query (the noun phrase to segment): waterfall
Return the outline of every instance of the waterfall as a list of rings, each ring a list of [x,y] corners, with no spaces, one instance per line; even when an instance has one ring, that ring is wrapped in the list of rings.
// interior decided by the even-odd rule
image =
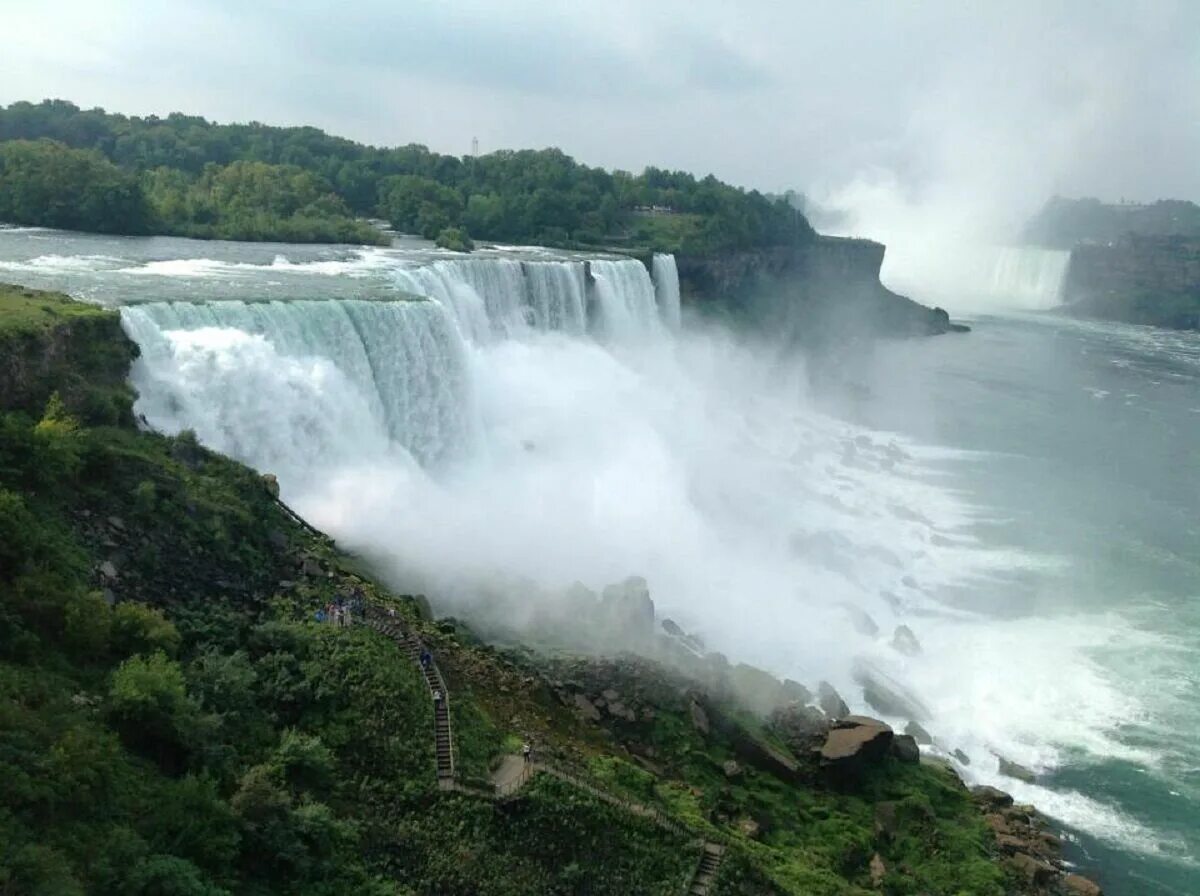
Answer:
[[[269,470],[282,457],[334,460],[394,441],[423,464],[436,464],[467,448],[473,428],[469,384],[463,343],[452,318],[440,303],[413,301],[299,301],[283,302],[152,303],[121,308],[124,328],[143,351],[132,376],[141,397],[138,408],[152,426],[170,432],[190,426],[207,443]],[[245,450],[243,435],[277,424],[291,435],[265,439],[262,450]]]
[[[665,325],[672,331],[678,331],[680,324],[680,291],[677,265],[673,255],[660,253],[655,253],[652,259],[652,273],[659,312]]]
[[[599,332],[607,338],[619,342],[643,339],[661,332],[654,284],[644,265],[633,259],[595,260],[590,263],[591,271],[594,280]]]
[[[132,375],[140,396],[137,408],[150,425],[167,433],[192,428],[205,443],[261,469],[288,473],[292,482],[365,456],[383,457],[400,449],[426,468],[472,454],[480,425],[474,403],[473,354],[489,346],[528,339],[541,330],[585,338],[591,328],[602,341],[622,343],[656,338],[678,322],[678,281],[672,256],[654,256],[655,281],[640,262],[629,258],[591,261],[591,285],[585,261],[500,258],[448,259],[419,264],[403,259],[385,274],[403,291],[427,300],[304,299],[266,301],[154,302],[122,307],[123,326],[143,351]],[[589,329],[589,297],[596,313]]]
[[[1051,308],[1061,303],[1061,293],[1070,253],[1066,251],[1044,249],[1029,247],[1005,247],[997,250],[992,263],[990,287],[991,294],[997,298],[1029,308]]]

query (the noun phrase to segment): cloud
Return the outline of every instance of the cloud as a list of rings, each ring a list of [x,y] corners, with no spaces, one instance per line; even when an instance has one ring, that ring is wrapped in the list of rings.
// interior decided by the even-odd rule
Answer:
[[[557,145],[592,164],[639,169],[647,163],[708,173],[758,188],[831,191],[864,179],[890,179],[913,201],[942,196],[990,210],[989,217],[1011,219],[1056,192],[1114,197],[1200,196],[1200,91],[1200,62],[1193,39],[1200,30],[1200,4],[1158,0],[1137,5],[1086,0],[995,4],[861,2],[838,7],[750,2],[731,7],[715,0],[549,4],[541,0],[437,2],[368,0],[336,7],[310,0],[198,0],[188,5],[126,0],[103,4],[67,0],[52,7],[0,0],[7,41],[0,62],[0,101],[58,96],[133,113],[187,111],[221,119],[313,124],[374,143],[417,142],[461,154],[477,136],[484,148]]]

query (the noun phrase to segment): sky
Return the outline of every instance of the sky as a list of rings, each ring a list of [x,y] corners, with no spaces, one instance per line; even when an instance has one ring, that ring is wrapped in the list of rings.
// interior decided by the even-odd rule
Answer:
[[[825,3],[695,0],[609,0],[596,2],[365,0],[344,4],[273,0],[64,0],[51,4],[0,0],[0,103],[55,97],[132,114],[184,111],[217,120],[316,125],[334,133],[377,144],[419,143],[453,154],[508,148],[558,146],[586,163],[637,170],[649,164],[692,171],[767,191],[795,190],[860,211],[862,222],[929,214],[954,230],[1010,227],[1054,194],[1139,199],[1200,197],[1200,4],[1193,0],[942,2],[868,2]]]

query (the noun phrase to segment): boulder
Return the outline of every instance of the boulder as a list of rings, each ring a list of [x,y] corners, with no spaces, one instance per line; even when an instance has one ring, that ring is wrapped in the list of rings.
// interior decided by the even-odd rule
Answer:
[[[114,562],[109,559],[100,564],[99,569],[100,574],[106,581],[115,581],[118,577],[118,571]]]
[[[782,692],[783,696],[786,700],[802,704],[806,704],[812,701],[813,697],[811,691],[801,683],[789,678],[785,678],[782,684]]]
[[[920,761],[920,749],[915,739],[910,734],[894,735],[890,749],[893,756],[903,762],[916,763]]]
[[[875,637],[879,632],[879,626],[870,615],[860,608],[852,604],[847,603],[843,605],[856,631],[860,634],[870,637]]]
[[[600,711],[582,694],[575,694],[573,699],[576,710],[583,718],[593,721],[599,721],[601,717]]]
[[[820,707],[829,719],[839,719],[849,715],[849,708],[835,688],[826,681],[821,681],[818,686],[818,698]]]
[[[1004,808],[1012,806],[1014,801],[1011,795],[989,785],[979,785],[971,788],[972,799],[983,806]]]
[[[671,618],[666,618],[661,621],[661,626],[666,633],[675,637],[681,638],[685,637],[685,633]]]
[[[278,499],[280,495],[280,489],[278,480],[275,474],[267,473],[262,475],[261,479],[268,494],[274,499]]]
[[[728,778],[735,778],[741,775],[742,769],[740,765],[734,760],[726,760],[722,765],[723,774]]]
[[[968,755],[960,749],[956,749],[952,752],[955,759],[965,766],[970,765],[971,761]]]
[[[1077,874],[1071,873],[1065,876],[1062,881],[1062,887],[1069,896],[1103,896],[1102,889],[1092,881]]]
[[[639,576],[630,576],[620,583],[607,586],[602,590],[601,605],[606,620],[612,627],[612,633],[637,638],[650,636],[653,631],[655,618],[654,605],[649,595],[648,585],[645,579]]]
[[[904,717],[919,721],[928,721],[931,715],[927,707],[913,694],[879,670],[866,663],[858,662],[854,671],[855,680],[863,687],[863,697],[867,704],[883,715]]]
[[[906,625],[900,625],[896,628],[890,645],[899,652],[908,656],[916,656],[922,652],[921,645],[912,630]]]
[[[689,710],[694,728],[703,735],[707,736],[710,731],[710,723],[707,714],[699,702],[694,700],[690,703]]]
[[[925,745],[931,745],[933,741],[932,737],[926,729],[918,723],[910,720],[905,726],[904,733],[912,737],[918,744]]]
[[[739,663],[730,669],[727,679],[728,686],[737,700],[748,709],[760,716],[765,716],[777,707],[786,702],[782,683],[772,675],[756,667],[743,663]]]
[[[761,830],[761,824],[753,818],[743,817],[736,822],[736,826],[742,834],[749,838],[754,839],[758,837]]]
[[[1053,866],[1046,862],[1024,853],[1017,853],[1008,860],[1009,865],[1030,885],[1037,887],[1047,884],[1057,876],[1057,871]]]
[[[1027,783],[1034,783],[1036,780],[1036,773],[1029,769],[1017,763],[1011,761],[1001,756],[997,755],[999,773],[1008,777]]]
[[[778,709],[770,715],[769,724],[771,731],[781,739],[789,748],[798,753],[806,753],[825,739],[831,726],[830,721],[816,708],[797,704],[793,704]]]
[[[863,764],[877,762],[886,755],[893,739],[893,731],[886,723],[869,717],[857,716],[848,716],[840,720],[828,734],[819,754],[822,765],[838,768],[856,767]]]

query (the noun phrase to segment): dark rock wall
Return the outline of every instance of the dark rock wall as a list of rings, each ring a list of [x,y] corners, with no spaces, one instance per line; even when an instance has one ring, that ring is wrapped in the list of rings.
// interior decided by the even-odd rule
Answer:
[[[1072,250],[1063,295],[1068,311],[1078,315],[1182,329],[1200,329],[1200,239],[1179,236],[1163,237],[1130,236],[1112,243],[1079,245]]]
[[[698,309],[738,317],[805,342],[823,342],[829,337],[881,336],[896,337],[939,334],[952,329],[945,311],[928,308],[885,288],[878,278],[886,247],[870,240],[821,236],[813,243],[796,247],[776,247],[700,256],[677,255],[682,301]]]

